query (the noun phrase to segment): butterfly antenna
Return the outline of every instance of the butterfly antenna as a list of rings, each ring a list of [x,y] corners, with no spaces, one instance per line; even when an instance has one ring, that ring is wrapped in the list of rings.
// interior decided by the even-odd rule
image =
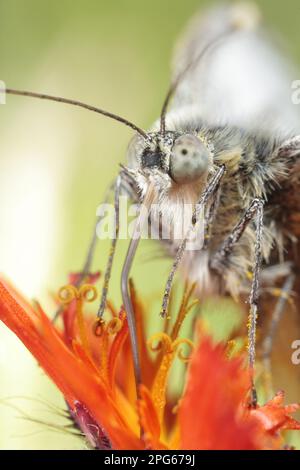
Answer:
[[[41,99],[58,102],[83,108],[88,110],[105,116],[109,118],[122,123],[139,133],[144,139],[147,139],[147,135],[146,132],[128,120],[120,116],[97,107],[75,100],[39,93],[13,89],[7,88],[0,91],[1,92],[9,94],[35,98]]]

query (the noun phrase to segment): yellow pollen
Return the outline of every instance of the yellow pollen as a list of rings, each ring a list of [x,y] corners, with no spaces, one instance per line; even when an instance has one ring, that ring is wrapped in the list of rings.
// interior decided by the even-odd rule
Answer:
[[[123,324],[122,320],[116,317],[117,318],[114,318],[108,322],[106,328],[108,333],[112,335],[116,334],[122,328],[122,324]]]
[[[168,374],[172,365],[175,355],[183,362],[187,363],[191,355],[185,356],[183,353],[182,348],[180,348],[183,344],[188,345],[190,349],[194,348],[193,342],[188,339],[177,339],[173,342],[171,337],[165,333],[158,333],[149,338],[148,345],[152,351],[158,352],[162,352],[162,359],[158,369],[158,371],[153,382],[152,391],[152,397],[154,405],[157,411],[160,422],[162,422],[164,410],[166,403],[166,393]]]
[[[171,335],[170,335],[173,341],[177,338],[178,335],[183,322],[187,315],[195,305],[199,303],[199,299],[195,299],[195,300],[190,302],[190,300],[193,294],[196,287],[196,283],[194,283],[189,287],[191,288],[186,288],[185,291],[179,310],[175,323],[172,330]]]
[[[99,350],[101,351],[99,363],[99,370],[100,374],[104,381],[109,382],[108,367],[108,363],[109,359],[108,354],[110,341],[109,337],[119,332],[123,325],[123,320],[119,318],[114,316],[110,321],[106,322],[103,318],[99,318],[95,323],[94,328],[94,334],[99,338],[100,344]]]
[[[168,375],[174,359],[176,355],[182,362],[186,363],[189,361],[190,355],[184,355],[181,345],[186,345],[192,350],[194,346],[192,341],[188,339],[178,339],[178,335],[181,327],[187,315],[200,300],[190,300],[193,294],[196,286],[196,282],[189,287],[186,284],[182,301],[177,316],[176,320],[169,334],[162,332],[156,334],[149,339],[148,345],[152,351],[160,353],[160,357],[156,375],[153,382],[152,389],[152,396],[160,421],[162,422],[163,415],[166,402],[166,392]]]
[[[109,322],[105,322],[105,320],[101,318],[96,320],[95,324],[94,325],[94,332],[95,336],[100,337],[104,335],[104,334],[113,335],[117,333],[122,327],[123,323],[121,319],[117,317],[113,317]]]
[[[236,345],[236,341],[234,340],[230,340],[227,342],[226,349],[226,354],[227,358],[231,358],[229,357],[231,356],[234,349]]]

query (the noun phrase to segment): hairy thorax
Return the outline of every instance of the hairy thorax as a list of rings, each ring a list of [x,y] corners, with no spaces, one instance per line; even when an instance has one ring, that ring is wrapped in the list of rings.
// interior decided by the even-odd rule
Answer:
[[[215,196],[209,201],[190,235],[181,264],[181,269],[188,280],[196,283],[200,293],[229,293],[235,297],[250,290],[255,242],[255,220],[246,227],[240,241],[234,247],[230,256],[217,269],[213,262],[216,253],[255,198],[261,198],[266,202],[262,246],[263,263],[268,263],[272,253],[274,260],[279,259],[282,248],[282,238],[280,222],[273,217],[267,201],[276,188],[277,182],[286,178],[284,162],[272,160],[273,151],[279,143],[273,140],[251,135],[238,128],[222,127],[210,128],[202,125],[197,127],[185,124],[175,127],[182,129],[177,133],[192,132],[207,145],[212,155],[212,164],[206,177],[190,184],[178,184],[164,171],[157,167],[140,169],[138,162],[131,157],[129,173],[134,180],[134,184],[131,189],[131,194],[138,195],[141,201],[150,181],[154,182],[156,190],[156,198],[151,213],[151,233],[155,238],[160,239],[167,252],[174,257],[182,240],[186,235],[191,224],[194,210],[206,186],[219,167],[224,165],[226,170]],[[173,144],[168,141],[169,150]],[[138,146],[137,141],[133,146]]]

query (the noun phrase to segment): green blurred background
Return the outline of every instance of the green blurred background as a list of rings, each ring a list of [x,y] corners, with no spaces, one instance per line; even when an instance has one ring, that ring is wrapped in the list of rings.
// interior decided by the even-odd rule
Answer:
[[[5,106],[0,106],[0,268],[27,296],[40,298],[48,306],[48,291],[54,291],[65,282],[67,273],[80,268],[92,230],[96,208],[101,201],[106,188],[118,171],[118,163],[123,162],[127,145],[132,133],[122,125],[84,111],[62,105],[9,96]],[[196,0],[132,0],[108,2],[103,0],[0,0],[0,78],[10,87],[44,92],[81,100],[120,114],[146,129],[157,117],[169,82],[170,62],[173,45],[184,24],[198,9],[216,2]],[[64,433],[52,432],[44,425],[28,423],[27,416],[57,423],[57,413],[31,398],[41,398],[61,408],[65,405],[60,395],[38,367],[27,351],[13,335],[0,324],[0,448],[80,448],[82,443],[77,439]],[[283,35],[296,62],[300,63],[300,32],[299,27],[300,5],[298,0],[274,1],[267,0],[258,2],[271,26]],[[155,246],[144,243],[134,267],[134,276],[138,289],[146,300],[152,292],[159,300],[170,261],[156,259],[160,252]],[[120,243],[114,273],[111,294],[117,304],[120,300],[118,278],[127,245]],[[104,267],[109,245],[105,241],[100,244],[94,266],[96,270]]]

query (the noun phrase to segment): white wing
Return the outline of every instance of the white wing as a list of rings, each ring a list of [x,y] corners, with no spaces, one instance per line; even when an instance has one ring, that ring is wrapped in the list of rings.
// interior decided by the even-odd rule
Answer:
[[[271,133],[280,132],[283,136],[300,132],[300,107],[292,103],[292,83],[297,77],[297,71],[294,71],[289,62],[278,51],[262,27],[258,11],[250,4],[241,3],[217,7],[194,19],[180,42],[175,55],[173,76],[177,77],[180,72],[186,68],[188,64],[195,60],[206,45],[230,29],[233,23],[239,22],[241,28],[210,48],[198,64],[190,68],[178,86],[170,110],[169,119],[177,113],[182,115],[191,114],[198,115],[213,125],[224,124],[239,126],[251,130],[258,130]]]

